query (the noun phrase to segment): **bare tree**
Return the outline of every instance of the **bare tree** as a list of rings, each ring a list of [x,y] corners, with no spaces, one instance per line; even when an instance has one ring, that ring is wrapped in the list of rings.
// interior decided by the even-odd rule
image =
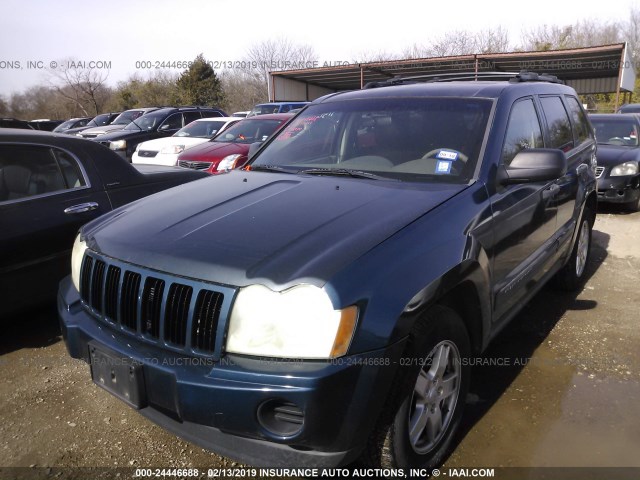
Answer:
[[[493,29],[487,29],[476,32],[461,30],[448,32],[443,35],[432,40],[429,44],[425,45],[414,44],[404,49],[402,53],[402,58],[422,58],[466,55],[482,53],[496,53],[509,51],[510,45],[508,31],[501,26]]]
[[[236,111],[250,110],[255,104],[264,102],[268,100],[268,95],[264,88],[264,80],[255,72],[250,72],[239,70],[224,70],[220,76],[224,95],[224,99],[223,108],[230,113]]]
[[[254,45],[247,52],[244,64],[246,65],[245,72],[251,74],[256,74],[262,82],[264,89],[268,97],[269,79],[269,72],[274,71],[316,67],[317,65],[317,55],[312,46],[303,44],[294,44],[291,40],[282,37],[275,39],[269,39]]]
[[[105,106],[110,110],[126,110],[132,108],[141,107],[168,105],[177,105],[179,102],[179,95],[177,87],[177,83],[178,75],[169,71],[161,70],[157,70],[145,77],[138,73],[133,74],[125,81],[119,82]]]
[[[476,53],[499,53],[508,52],[511,48],[508,30],[501,26],[496,27],[498,28],[491,29],[491,28],[479,31],[475,36],[476,44]]]
[[[109,96],[110,92],[106,85],[106,80],[108,76],[107,71],[93,68],[86,69],[75,67],[73,59],[65,59],[57,63],[62,67],[55,69],[48,69],[50,77],[49,82],[52,88],[61,96],[75,103],[80,110],[87,116],[97,114],[101,111]]]
[[[7,102],[5,100],[3,96],[0,96],[0,116],[5,116],[9,115],[9,106]]]
[[[578,48],[599,45],[617,43],[622,41],[621,35],[622,27],[619,23],[605,23],[595,20],[583,20],[573,24],[561,26],[545,24],[522,32],[522,49],[544,51],[556,49]]]
[[[383,50],[378,51],[366,51],[357,53],[354,57],[351,63],[365,63],[382,62],[396,60],[403,58]]]
[[[423,45],[418,44],[414,43],[406,47],[402,50],[401,54],[401,58],[407,59],[411,59],[424,58],[429,57],[431,53],[428,48]]]
[[[635,65],[640,61],[640,9],[637,5],[630,9],[628,21],[622,26],[622,38],[628,43],[628,47]]]

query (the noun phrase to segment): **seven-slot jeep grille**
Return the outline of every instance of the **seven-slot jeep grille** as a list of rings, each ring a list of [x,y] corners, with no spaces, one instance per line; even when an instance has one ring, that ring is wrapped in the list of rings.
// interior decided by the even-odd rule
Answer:
[[[227,314],[234,291],[229,288],[148,270],[99,256],[93,252],[85,255],[81,269],[80,282],[80,295],[85,306],[98,318],[120,328],[122,332],[168,347],[194,353],[220,355]]]

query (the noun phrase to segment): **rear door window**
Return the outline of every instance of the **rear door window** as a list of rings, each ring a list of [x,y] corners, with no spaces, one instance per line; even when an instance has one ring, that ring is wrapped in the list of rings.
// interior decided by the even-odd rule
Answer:
[[[545,96],[540,99],[547,123],[549,136],[548,140],[549,142],[548,147],[560,149],[566,153],[574,147],[572,127],[566,110],[560,97],[558,96]]]
[[[34,145],[0,145],[0,202],[24,199],[50,193],[68,190],[86,185],[86,182],[75,160],[66,152],[53,148]]]
[[[576,143],[578,145],[591,138],[591,130],[583,110],[575,97],[570,96],[566,96],[565,99],[570,112],[573,125],[573,130]]]

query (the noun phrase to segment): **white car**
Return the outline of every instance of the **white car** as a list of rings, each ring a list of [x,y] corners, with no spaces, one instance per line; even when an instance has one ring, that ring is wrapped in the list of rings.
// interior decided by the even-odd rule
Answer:
[[[152,140],[140,143],[136,149],[132,156],[132,163],[143,164],[168,165],[166,166],[176,165],[179,154],[191,147],[207,141],[225,129],[244,119],[237,117],[212,117],[197,119],[181,129],[171,136]]]

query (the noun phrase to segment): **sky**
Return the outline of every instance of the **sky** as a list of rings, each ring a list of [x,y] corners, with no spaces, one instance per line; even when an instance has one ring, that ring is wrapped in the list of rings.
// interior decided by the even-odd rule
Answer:
[[[192,60],[200,53],[215,64],[241,61],[250,47],[268,39],[285,38],[295,43],[312,45],[320,62],[352,62],[357,58],[382,52],[397,54],[413,44],[423,45],[449,31],[475,31],[502,26],[508,30],[511,44],[517,47],[522,31],[546,24],[567,25],[587,18],[605,22],[625,20],[634,1],[618,0],[573,3],[554,0],[536,0],[532,2],[498,2],[474,0],[442,1],[398,0],[394,2],[351,1],[343,0],[299,1],[283,0],[268,2],[256,0],[110,0],[106,2],[90,2],[74,0],[0,0],[0,95],[6,97],[35,85],[45,85],[52,80],[47,70],[53,66],[59,70],[69,58],[85,66],[92,65],[108,74],[107,83],[112,86],[136,73],[146,77],[164,62],[176,73],[181,72],[180,63]]]

